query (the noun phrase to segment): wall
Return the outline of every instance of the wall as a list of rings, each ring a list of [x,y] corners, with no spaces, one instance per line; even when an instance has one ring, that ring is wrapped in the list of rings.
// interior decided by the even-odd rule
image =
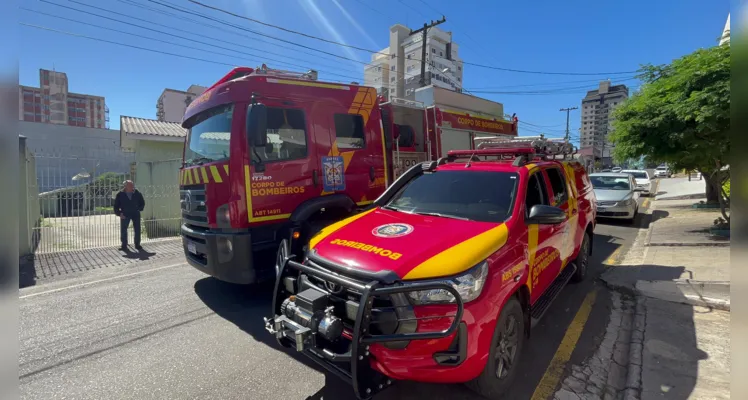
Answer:
[[[139,140],[136,145],[136,171],[134,179],[136,187],[143,195],[146,201],[146,206],[142,214],[144,222],[144,228],[149,238],[178,235],[181,215],[178,177],[182,159],[183,143]]]
[[[23,137],[19,137],[19,208],[18,212],[19,220],[19,255],[21,257],[32,254],[34,250],[34,229],[40,222],[40,207],[38,199],[38,194],[34,180],[36,175],[35,161],[33,155],[27,148],[27,139]]]
[[[125,174],[129,172],[131,162],[135,160],[133,154],[124,152],[120,149],[119,130],[102,129],[19,121],[18,126],[19,134],[27,137],[27,148],[35,155],[37,184],[39,193],[83,183],[72,180],[73,176],[85,170],[91,175],[91,179],[103,173],[110,172]]]

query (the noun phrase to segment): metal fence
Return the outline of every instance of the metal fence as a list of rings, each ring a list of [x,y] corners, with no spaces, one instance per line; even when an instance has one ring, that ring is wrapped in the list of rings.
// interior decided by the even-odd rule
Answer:
[[[122,188],[124,180],[133,180],[137,189],[144,197],[147,206],[141,214],[141,243],[179,235],[180,213],[178,178],[179,160],[171,160],[148,162],[137,162],[134,154],[110,149],[97,153],[88,148],[85,155],[78,155],[67,149],[53,153],[34,154],[36,176],[28,178],[27,198],[30,206],[39,210],[38,221],[33,222],[32,249],[36,254],[88,249],[120,245],[120,218],[113,214],[114,198]],[[134,244],[134,230],[131,222],[128,232],[128,244]]]

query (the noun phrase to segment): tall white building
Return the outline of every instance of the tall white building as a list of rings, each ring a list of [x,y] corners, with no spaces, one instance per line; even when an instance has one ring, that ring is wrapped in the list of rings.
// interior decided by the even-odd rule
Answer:
[[[378,93],[386,98],[394,97],[414,99],[415,95],[415,89],[421,87],[420,81],[423,33],[410,34],[411,30],[403,25],[397,24],[390,28],[390,46],[371,56],[371,62],[364,67],[364,84],[376,88]],[[457,44],[452,41],[452,33],[443,31],[436,26],[428,30],[426,41],[426,59],[425,86],[431,85],[461,92],[463,79],[463,62],[459,57]]]
[[[728,14],[727,20],[720,40],[718,45],[722,45],[726,43],[729,44],[730,42],[730,14]]]
[[[609,134],[612,130],[612,113],[629,95],[629,89],[624,85],[611,85],[611,81],[600,81],[598,90],[588,91],[582,101],[581,114],[581,124],[580,149],[587,149],[592,148],[591,154],[596,158],[602,158],[603,164],[609,165],[613,146],[609,139]]]
[[[204,92],[208,88],[198,85],[192,85],[185,91],[170,89],[164,89],[157,102],[157,119],[161,121],[181,123],[187,107],[195,98]]]

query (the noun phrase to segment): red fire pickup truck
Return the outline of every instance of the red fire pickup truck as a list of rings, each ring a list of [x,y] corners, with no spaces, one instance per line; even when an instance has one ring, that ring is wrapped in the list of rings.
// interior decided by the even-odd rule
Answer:
[[[504,392],[512,382],[523,347],[533,327],[568,282],[584,280],[594,239],[596,200],[584,166],[568,157],[575,152],[571,144],[538,138],[485,141],[472,150],[451,151],[443,159],[414,166],[395,181],[367,210],[328,226],[311,238],[304,258],[280,257],[271,319],[265,318],[266,328],[284,346],[296,349],[352,384],[358,398],[366,399],[398,380],[446,383],[466,383],[489,399]]]

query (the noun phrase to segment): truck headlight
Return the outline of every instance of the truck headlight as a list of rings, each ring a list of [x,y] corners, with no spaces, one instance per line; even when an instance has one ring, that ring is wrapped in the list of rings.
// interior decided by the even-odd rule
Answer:
[[[450,284],[459,294],[464,304],[476,299],[480,294],[484,286],[488,272],[488,265],[487,261],[483,261],[463,274],[455,277],[437,281]],[[432,289],[434,290],[415,291],[407,293],[408,297],[415,305],[436,304],[453,303],[456,301],[453,295],[445,290],[441,289]]]

